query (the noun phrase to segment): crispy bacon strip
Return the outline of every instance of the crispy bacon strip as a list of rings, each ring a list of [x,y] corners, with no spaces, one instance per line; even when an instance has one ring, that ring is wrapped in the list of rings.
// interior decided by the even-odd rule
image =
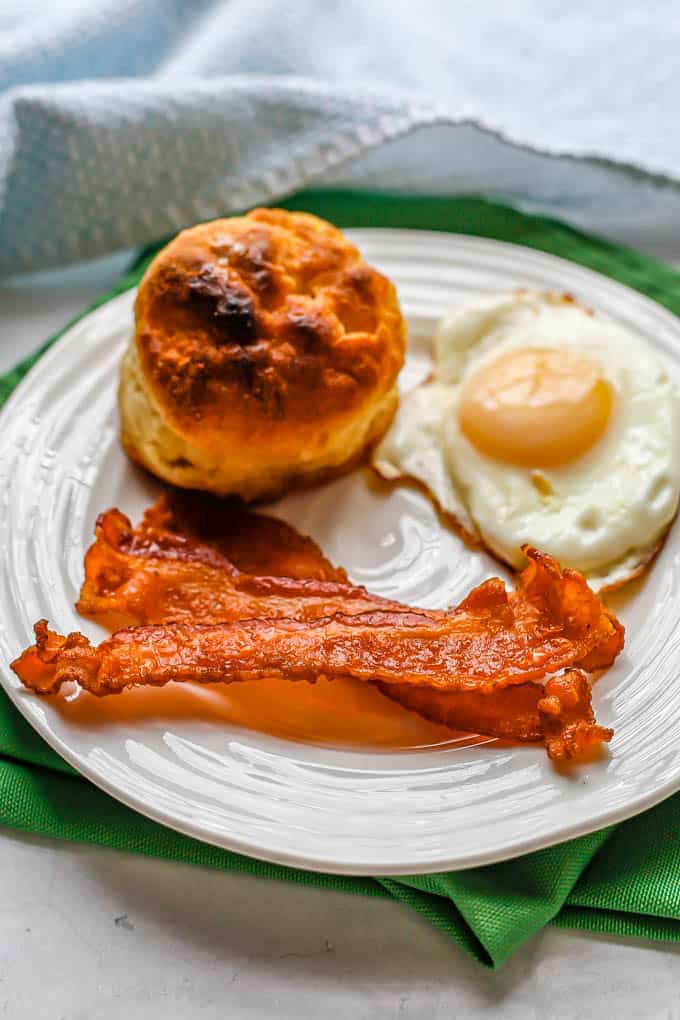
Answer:
[[[528,548],[529,563],[515,592],[508,593],[499,578],[486,581],[472,592],[456,611],[434,615],[406,609],[374,609],[353,615],[339,613],[312,621],[286,618],[258,618],[217,625],[179,623],[124,629],[95,649],[72,636],[55,658],[54,682],[41,690],[56,690],[64,680],[75,680],[94,694],[107,694],[139,683],[162,684],[172,679],[208,681],[252,679],[262,676],[311,679],[319,675],[333,675],[398,684],[424,685],[446,689],[488,690],[536,679],[572,666],[607,666],[621,646],[622,629],[575,571],[560,571],[552,559]],[[31,656],[55,647],[42,628]],[[21,677],[22,659],[14,665]]]
[[[36,642],[11,665],[26,686],[42,694],[54,693],[64,681],[76,681],[85,689],[98,696],[122,692],[126,687],[143,683],[161,685],[171,680],[197,680],[201,682],[232,682],[277,673],[268,660],[270,642],[259,656],[248,657],[249,646],[244,646],[243,629],[250,632],[250,639],[262,637],[251,632],[267,627],[266,621],[247,621],[242,625],[190,628],[178,625],[126,629],[95,649],[84,636],[76,633],[64,638],[49,631],[45,620],[35,626]],[[537,683],[513,683],[499,679],[476,690],[468,676],[459,687],[441,689],[397,683],[380,683],[380,688],[391,697],[428,718],[455,728],[526,741],[544,740],[549,757],[556,760],[568,759],[612,737],[612,731],[596,724],[591,704],[590,685],[582,671],[573,669],[550,679],[543,686]],[[281,677],[314,680],[318,675],[318,662],[310,669],[284,667]],[[297,626],[304,633],[306,626],[283,620],[277,625],[285,631]],[[217,665],[215,640],[217,636],[222,661]],[[187,655],[187,641],[191,636],[193,645]]]
[[[623,645],[623,630],[575,572],[561,572],[552,559],[533,552],[518,591],[508,596],[500,580],[480,585],[457,611],[424,613],[368,595],[364,589],[345,584],[343,571],[330,565],[316,545],[283,522],[221,501],[177,495],[152,506],[136,530],[118,510],[100,516],[96,540],[86,559],[86,580],[78,607],[93,614],[154,623],[169,620],[233,621],[253,615],[313,620],[334,613],[399,613],[440,622],[459,615],[477,616],[478,647],[495,614],[528,636],[538,628],[550,642],[559,636],[554,629],[556,619],[565,635],[590,634],[578,655],[574,647],[563,665],[578,661],[587,670],[607,667]],[[429,718],[462,729],[525,740],[545,739],[551,757],[568,757],[589,744],[609,739],[612,733],[594,724],[588,680],[575,670],[545,683],[502,680],[480,686],[477,675],[472,688],[440,688],[388,681],[378,685],[395,700]],[[67,678],[97,684],[108,673],[81,634],[62,639],[39,624],[36,645],[13,664],[26,685],[47,694]],[[220,666],[219,675],[205,673],[199,679],[235,679],[253,676],[247,669],[227,677]],[[131,666],[130,683],[147,682],[139,661]],[[121,673],[113,684],[99,683],[98,694],[122,689]],[[243,569],[256,573],[291,574],[294,578],[253,576]],[[311,679],[321,671],[317,665],[306,674],[304,666],[297,675]],[[162,683],[170,677],[161,671],[152,682]],[[272,676],[272,662],[267,660],[264,674]],[[549,668],[546,664],[535,674],[542,677]],[[280,675],[291,676],[288,666]]]
[[[561,675],[549,678],[543,685],[537,683],[515,684],[494,690],[492,694],[466,690],[458,692],[405,685],[378,684],[382,692],[405,707],[432,721],[458,729],[521,741],[544,741],[549,758],[556,760],[570,759],[599,744],[611,740],[613,731],[596,723],[591,701],[591,685],[582,670],[571,669]]]
[[[257,576],[270,576],[349,583],[344,568],[332,564],[313,540],[282,520],[250,509],[238,500],[226,500],[204,493],[172,490],[163,494],[156,503],[145,511],[140,528],[147,532],[161,531],[173,533],[218,550],[240,573]]]
[[[454,611],[419,610],[376,596],[343,580],[345,572],[329,564],[313,541],[300,535],[286,523],[232,504],[228,511],[220,501],[211,515],[203,500],[176,496],[170,501],[163,498],[145,514],[144,522],[135,530],[123,513],[115,509],[98,516],[95,540],[85,558],[86,577],[77,607],[84,614],[138,624],[177,622],[223,623],[253,618],[313,620],[340,613],[349,615],[376,611],[415,612],[434,620],[449,618]],[[562,572],[553,558],[529,549],[529,564],[522,576],[521,588],[527,614],[531,605],[549,611],[581,628],[592,625],[592,656],[582,663],[585,669],[604,668],[612,662],[623,644],[623,629],[575,570]],[[294,576],[257,576],[240,570],[240,562],[247,558],[254,569],[295,570]],[[493,579],[475,591],[490,593],[494,587],[506,593],[501,580]],[[217,513],[221,513],[221,527],[214,524]],[[475,592],[462,604],[469,607]],[[311,568],[315,576],[300,575]],[[169,529],[183,527],[187,533]]]
[[[85,579],[77,606],[80,613],[120,625],[177,622],[219,623],[255,617],[288,617],[305,620],[332,615],[336,612],[365,612],[377,607],[400,609],[399,604],[368,594],[364,588],[348,584],[343,571],[330,567],[310,539],[304,539],[282,522],[235,507],[232,522],[222,541],[209,544],[163,527],[171,519],[169,506],[163,503],[148,511],[142,524],[134,530],[126,516],[114,508],[97,517],[96,539],[85,556]],[[280,566],[310,566],[314,572],[311,576],[256,576],[240,570],[225,553],[237,553],[242,560],[262,558],[264,540],[271,542]],[[298,536],[302,551],[296,550],[291,535]],[[257,518],[265,523],[258,536]]]

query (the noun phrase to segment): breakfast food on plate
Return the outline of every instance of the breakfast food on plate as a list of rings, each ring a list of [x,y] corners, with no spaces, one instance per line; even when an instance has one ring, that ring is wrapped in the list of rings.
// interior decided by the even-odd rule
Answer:
[[[542,741],[550,758],[556,760],[570,759],[589,749],[611,739],[613,730],[597,725],[592,707],[590,681],[581,670],[571,669],[546,680],[544,684],[533,682],[510,685],[495,691],[492,695],[472,691],[450,692],[423,686],[380,684],[381,691],[404,707],[416,712],[431,721],[460,729],[527,742]]]
[[[406,707],[448,725],[524,740],[543,740],[552,758],[568,757],[612,735],[595,723],[590,701],[590,685],[581,670],[600,670],[611,664],[623,645],[623,629],[576,572],[560,570],[550,558],[526,549],[529,562],[516,591],[508,593],[498,578],[481,584],[455,611],[424,611],[382,600],[344,582],[344,573],[331,566],[313,544],[276,519],[236,509],[220,515],[221,526],[216,530],[209,514],[187,512],[188,503],[161,501],[135,530],[117,510],[101,516],[95,543],[88,554],[80,607],[89,613],[161,624],[122,630],[96,649],[79,633],[63,638],[49,632],[44,622],[36,626],[36,642],[12,666],[28,688],[51,694],[66,680],[77,680],[85,689],[99,695],[117,692],[130,685],[189,679],[211,682],[251,679],[261,676],[311,680],[327,674],[374,682]],[[259,570],[285,565],[292,571],[297,565],[315,572],[315,578],[247,575],[225,555],[227,549]],[[244,531],[250,536],[247,550],[237,536]],[[170,530],[184,522],[188,535]],[[212,542],[204,542],[206,519]]]
[[[223,622],[256,617],[289,616],[301,619],[331,615],[335,612],[363,612],[379,607],[392,608],[400,605],[368,594],[364,588],[350,585],[339,570],[340,582],[320,579],[312,574],[297,579],[289,576],[255,576],[238,570],[222,550],[231,543],[222,542],[222,549],[152,524],[159,511],[154,507],[137,529],[132,529],[130,522],[119,510],[111,510],[99,516],[96,527],[96,540],[85,557],[85,579],[77,606],[81,613],[117,625],[128,623],[193,622]],[[259,518],[271,522],[259,538],[251,532],[251,547],[244,555],[257,555],[253,545],[272,542],[286,533],[275,518]],[[234,505],[233,510],[237,547],[230,550],[232,555],[244,549],[239,523],[259,517]]]
[[[611,738],[612,731],[597,724],[591,702],[591,677],[612,665],[623,647],[624,629],[592,589],[618,586],[645,567],[664,538],[680,499],[680,397],[645,344],[567,297],[523,291],[472,302],[445,317],[435,337],[434,376],[405,396],[397,414],[397,377],[404,358],[405,328],[393,285],[369,266],[336,227],[307,214],[262,209],[185,230],[153,259],[138,289],[135,333],[123,361],[119,393],[123,445],[133,459],[172,484],[207,492],[166,492],[136,527],[116,508],[99,515],[77,608],[115,632],[97,646],[78,632],[61,637],[42,620],[35,625],[35,643],[11,664],[26,688],[53,695],[68,681],[97,696],[177,681],[212,682],[333,679],[385,695],[381,700],[450,728],[544,744],[551,759],[568,759]],[[326,559],[317,545],[281,520],[249,510],[245,504],[345,472],[379,441],[372,463],[385,478],[416,478],[461,529],[521,572],[512,591],[497,577],[483,582],[456,609],[419,609],[371,594]]]
[[[135,529],[118,509],[98,515],[95,540],[85,557],[85,580],[77,608],[82,614],[114,623],[154,623],[186,621],[216,622],[274,616],[293,616],[297,619],[312,619],[338,612],[363,612],[379,608],[403,608],[400,604],[368,594],[364,588],[349,583],[344,570],[333,570],[333,580],[326,579],[316,562],[312,562],[315,545],[275,518],[253,513],[234,504],[228,516],[239,523],[217,543],[208,544],[183,533],[167,529],[166,519],[171,513],[163,499],[146,513],[141,525]],[[237,568],[231,561],[235,554],[242,563],[255,560],[260,550],[275,549],[282,538],[287,544],[278,556],[277,568],[289,569],[296,556],[314,571],[297,576],[257,576]],[[291,532],[300,540],[297,554],[290,537]]]
[[[96,541],[86,555],[86,576],[77,608],[93,617],[119,614],[137,623],[199,622],[206,624],[281,618],[304,622],[362,615],[368,627],[382,634],[386,625],[428,625],[427,639],[437,635],[443,640],[437,661],[427,667],[435,685],[437,675],[484,676],[483,663],[475,663],[475,655],[499,655],[490,670],[507,669],[510,674],[537,671],[536,676],[577,664],[592,670],[610,665],[623,644],[622,627],[576,571],[561,571],[553,559],[534,550],[526,550],[528,565],[520,576],[518,588],[509,595],[502,580],[495,578],[480,584],[456,610],[423,610],[371,595],[364,588],[334,580],[247,575],[211,546],[151,523],[166,514],[164,502],[151,510],[136,530],[119,511],[112,510],[98,518]],[[263,537],[258,544],[265,548],[275,518],[250,513],[251,519],[263,521]],[[481,624],[465,633],[464,621],[478,617]],[[478,629],[490,631],[483,649],[478,641]],[[448,650],[460,661],[445,657]],[[337,672],[331,666],[318,672]],[[375,669],[388,668],[376,662]]]
[[[116,694],[135,685],[161,686],[171,681],[226,683],[271,678],[314,681],[327,674],[433,691],[432,705],[438,693],[458,695],[473,720],[468,694],[486,701],[490,714],[496,696],[515,684],[523,686],[562,665],[569,656],[565,639],[553,660],[545,647],[534,653],[537,662],[533,669],[526,646],[520,650],[521,639],[489,647],[487,657],[470,658],[470,653],[480,636],[482,613],[461,610],[449,621],[435,622],[411,612],[338,616],[311,621],[253,619],[222,625],[174,624],[123,629],[95,647],[79,632],[65,637],[50,632],[44,620],[35,625],[36,643],[11,665],[24,684],[42,695],[57,692],[64,682],[74,681],[96,697]],[[552,757],[569,757],[588,746],[609,740],[613,732],[594,723],[587,677],[576,668],[547,681],[534,705],[539,721],[538,731]],[[520,739],[536,739],[536,733],[519,733]],[[441,652],[446,659],[442,664],[435,661]],[[509,651],[510,659],[498,660]]]
[[[639,573],[656,553],[677,511],[680,494],[680,397],[654,353],[639,339],[610,320],[599,317],[568,296],[522,291],[480,299],[458,306],[442,320],[434,339],[434,369],[432,378],[403,397],[393,425],[374,453],[373,465],[385,479],[412,478],[424,485],[443,512],[453,517],[464,532],[481,541],[502,560],[519,569],[524,562],[522,547],[529,543],[583,573],[595,591],[618,586]]]
[[[238,500],[227,501],[208,494],[177,489],[164,492],[156,502],[144,512],[142,521],[134,533],[169,533],[176,540],[189,539],[217,550],[243,574],[348,582],[346,571],[340,566],[331,565],[315,542],[282,519],[251,509]]]
[[[161,685],[170,681],[231,682],[267,677],[313,681],[320,675],[348,676],[363,681],[429,686],[444,690],[489,690],[540,678],[573,665],[602,668],[611,663],[620,645],[613,621],[592,605],[578,606],[584,620],[575,622],[550,608],[548,599],[535,605],[530,588],[518,589],[513,600],[497,578],[476,588],[456,611],[436,619],[413,610],[384,610],[300,620],[285,617],[253,618],[221,624],[178,623],[124,628],[95,648],[79,633],[63,638],[46,632],[45,620],[36,625],[37,649],[47,649],[47,658],[31,653],[26,657],[46,667],[30,686],[43,693],[53,693],[66,681],[74,681],[93,694],[105,696],[139,684]]]
[[[162,479],[184,487],[238,495],[247,500],[273,497],[292,487],[311,484],[350,469],[385,432],[397,407],[396,379],[404,358],[405,328],[393,284],[363,261],[357,249],[333,225],[309,214],[259,208],[244,216],[212,221],[183,231],[154,258],[139,286],[135,310],[136,327],[122,366],[119,394],[123,446],[131,458]]]

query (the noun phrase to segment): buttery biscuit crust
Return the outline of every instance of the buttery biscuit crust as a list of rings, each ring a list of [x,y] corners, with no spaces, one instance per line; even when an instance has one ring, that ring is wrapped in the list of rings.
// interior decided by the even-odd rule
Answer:
[[[405,326],[392,282],[366,264],[357,249],[334,226],[308,214],[260,208],[244,216],[204,223],[181,233],[153,260],[140,285],[135,308],[136,330],[122,378],[123,441],[132,456],[169,481],[185,484],[164,469],[164,460],[204,472],[204,482],[196,487],[251,496],[247,477],[240,487],[238,473],[249,475],[266,466],[291,481],[349,463],[384,431],[396,406],[396,378],[405,356]],[[142,390],[148,408],[187,450],[164,458],[165,436],[157,435],[149,450],[142,423],[126,388]],[[222,471],[224,458],[231,457],[237,470]],[[253,466],[250,471],[241,455],[245,443]]]

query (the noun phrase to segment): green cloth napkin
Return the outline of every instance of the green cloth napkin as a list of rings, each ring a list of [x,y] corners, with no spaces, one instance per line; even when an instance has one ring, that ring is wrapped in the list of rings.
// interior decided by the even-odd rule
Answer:
[[[194,841],[161,826],[128,809],[80,777],[42,741],[0,691],[0,823],[56,838],[77,840],[205,866],[376,896],[392,896],[417,910],[475,958],[489,967],[500,966],[517,947],[548,923],[595,932],[680,942],[680,793],[629,822],[512,861],[461,872],[383,879],[341,877],[295,870],[254,860]],[[559,222],[522,214],[502,205],[473,198],[406,197],[307,191],[279,204],[291,209],[304,209],[326,217],[341,226],[387,226],[453,231],[510,241],[567,258],[628,284],[680,315],[680,274],[648,257],[576,231]],[[0,380],[0,406],[37,358],[54,339]],[[145,252],[119,284],[92,307],[135,285],[155,248]]]

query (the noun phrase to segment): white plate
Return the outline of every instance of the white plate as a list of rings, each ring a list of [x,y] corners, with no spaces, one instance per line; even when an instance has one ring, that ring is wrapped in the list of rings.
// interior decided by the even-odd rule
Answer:
[[[679,530],[677,525],[648,577],[614,602],[627,628],[626,652],[594,688],[598,720],[616,730],[607,756],[568,775],[554,770],[540,747],[460,743],[432,750],[389,752],[337,750],[278,739],[219,720],[142,717],[112,724],[82,724],[22,688],[6,664],[31,640],[33,622],[44,615],[61,633],[79,628],[95,639],[104,634],[72,609],[82,579],[83,559],[98,511],[117,504],[134,518],[155,498],[153,484],[129,465],[119,446],[115,395],[119,359],[131,330],[133,294],[127,292],[75,325],[30,373],[9,402],[0,420],[0,547],[5,551],[5,583],[0,594],[0,648],[3,686],[22,713],[55,750],[102,789],[153,819],[210,843],[280,863],[339,873],[393,874],[455,869],[494,862],[579,835],[641,811],[680,788],[680,663]],[[640,334],[655,347],[674,375],[680,375],[680,323],[661,307],[610,280],[559,259],[516,246],[459,236],[411,231],[361,230],[348,232],[369,259],[394,280],[411,327],[411,355],[404,375],[409,384],[427,371],[430,333],[437,318],[460,297],[521,286],[567,290]],[[499,570],[493,561],[469,551],[439,523],[426,498],[408,488],[384,491],[359,472],[323,488],[285,499],[278,511],[317,539],[327,554],[373,591],[422,605],[441,606],[458,600],[476,583]]]

